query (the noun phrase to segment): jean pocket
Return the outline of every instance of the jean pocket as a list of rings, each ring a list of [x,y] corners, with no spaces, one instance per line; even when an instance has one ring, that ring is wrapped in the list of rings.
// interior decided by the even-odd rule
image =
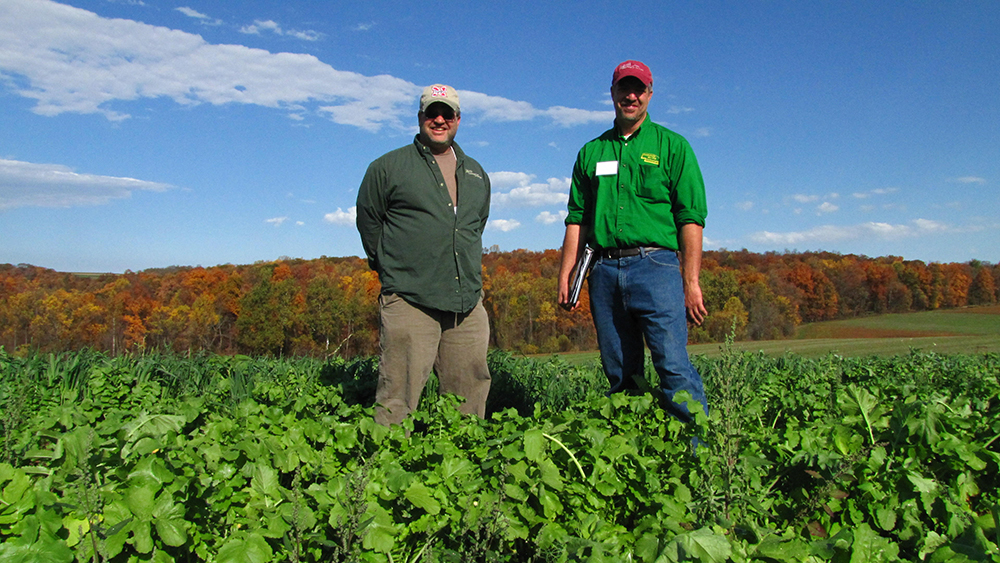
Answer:
[[[647,258],[653,263],[659,266],[672,267],[679,269],[680,265],[678,260],[677,253],[668,249],[660,249],[647,253]]]

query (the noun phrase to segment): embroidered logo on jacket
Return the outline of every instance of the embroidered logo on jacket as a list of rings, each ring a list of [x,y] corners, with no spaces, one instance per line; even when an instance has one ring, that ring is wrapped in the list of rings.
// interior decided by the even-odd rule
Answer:
[[[649,153],[641,153],[640,158],[644,163],[652,165],[659,165],[659,157],[657,154]]]
[[[482,176],[479,174],[470,170],[466,170],[465,173],[473,176],[481,180],[482,180]]]

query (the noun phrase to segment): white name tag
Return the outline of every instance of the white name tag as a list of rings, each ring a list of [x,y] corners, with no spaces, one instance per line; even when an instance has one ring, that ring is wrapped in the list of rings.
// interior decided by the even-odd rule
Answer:
[[[605,161],[596,163],[596,172],[595,172],[597,176],[612,175],[616,175],[618,172],[618,161]]]

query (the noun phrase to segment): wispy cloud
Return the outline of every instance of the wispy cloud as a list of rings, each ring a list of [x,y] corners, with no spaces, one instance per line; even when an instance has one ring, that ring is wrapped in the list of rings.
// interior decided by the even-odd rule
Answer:
[[[266,218],[265,222],[273,225],[276,227],[280,227],[284,222],[288,220],[287,215],[282,217],[278,217],[267,219]]]
[[[494,230],[506,232],[519,228],[522,224],[520,222],[514,219],[495,219],[489,221],[486,227],[487,230]]]
[[[807,243],[827,243],[847,240],[868,239],[886,240],[934,234],[948,231],[948,226],[940,222],[926,219],[917,219],[908,224],[893,224],[881,222],[869,222],[860,224],[839,226],[831,225],[824,225],[803,231],[782,233],[778,232],[762,231],[755,233],[750,237],[753,242],[772,245],[791,245]]]
[[[241,33],[259,35],[263,30],[281,36],[285,35],[309,41],[316,41],[323,35],[318,32],[310,30],[305,31],[293,30],[285,30],[277,23],[272,20],[255,20],[254,24],[243,26],[240,30]]]
[[[132,192],[143,190],[161,192],[175,187],[168,184],[146,181],[130,178],[77,173],[67,166],[54,164],[40,164],[11,160],[0,159],[0,210],[22,207],[69,207],[106,204],[112,200],[131,197]]]
[[[337,225],[346,226],[354,226],[356,222],[357,210],[356,206],[352,206],[345,211],[341,208],[339,206],[336,211],[324,215],[324,221]]]
[[[181,7],[175,8],[175,10],[187,16],[198,20],[205,25],[221,25],[221,20],[215,19],[207,15],[185,6],[186,7]]]
[[[375,22],[365,22],[356,24],[352,27],[352,31],[358,31],[362,32],[371,30],[375,26]]]
[[[840,208],[836,205],[829,202],[824,202],[817,207],[817,214],[823,214],[832,213],[838,211]]]
[[[553,213],[546,211],[541,212],[535,219],[536,222],[546,225],[563,222],[568,215],[568,211],[562,210],[556,213]]]
[[[866,199],[874,195],[886,195],[895,193],[899,191],[899,188],[893,187],[887,188],[881,188],[873,189],[867,192],[855,192],[851,195],[855,198],[860,199]]]
[[[280,109],[299,119],[312,112],[336,122],[374,132],[386,127],[409,132],[420,85],[388,75],[369,76],[336,69],[311,54],[276,53],[240,45],[213,45],[199,35],[124,19],[102,18],[92,12],[46,0],[5,0],[0,3],[0,71],[10,79],[2,85],[19,95],[36,101],[32,111],[48,117],[65,113],[100,114],[110,120],[129,119],[119,103],[145,99],[166,98],[182,106],[248,104]],[[614,112],[585,110],[558,106],[542,109],[525,102],[469,91],[461,91],[463,114],[479,120],[504,122],[547,119],[559,127],[611,121]],[[287,33],[276,22],[262,21],[253,24],[253,30]],[[188,8],[191,17],[205,16]],[[306,39],[312,32],[301,32]]]
[[[535,206],[559,204],[565,204],[568,199],[570,183],[570,178],[550,178],[544,183],[534,181],[535,175],[519,172],[511,172],[502,171],[488,173],[494,190],[492,197],[492,204],[499,207],[504,206]]]
[[[744,201],[743,202],[739,202],[734,205],[738,208],[743,211],[750,211],[754,206],[754,201]]]
[[[974,176],[965,176],[949,179],[948,181],[952,183],[973,184],[984,184],[987,182],[985,178]]]

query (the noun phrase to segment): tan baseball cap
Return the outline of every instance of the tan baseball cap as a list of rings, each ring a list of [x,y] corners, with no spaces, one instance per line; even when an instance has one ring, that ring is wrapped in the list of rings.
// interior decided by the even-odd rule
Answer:
[[[456,113],[460,113],[459,98],[455,89],[449,86],[441,84],[437,84],[428,86],[424,89],[420,99],[420,112],[423,113],[431,104],[439,102],[446,104],[453,109]]]

